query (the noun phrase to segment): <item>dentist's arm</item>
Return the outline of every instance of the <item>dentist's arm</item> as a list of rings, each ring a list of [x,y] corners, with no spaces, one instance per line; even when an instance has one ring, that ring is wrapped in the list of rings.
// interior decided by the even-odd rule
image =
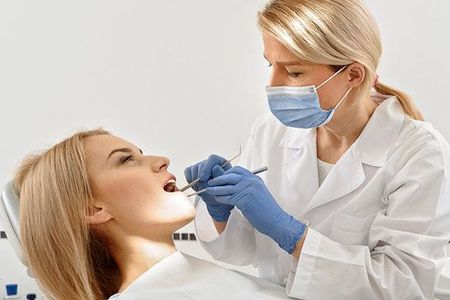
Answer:
[[[292,256],[293,256],[298,260],[300,257],[301,251],[303,247],[303,245],[307,235],[308,228],[306,228],[305,232],[302,237],[298,242],[295,247],[293,253],[292,251]]]
[[[217,232],[219,235],[224,231],[227,224],[227,221],[221,222],[220,222],[213,220],[214,224],[215,227]]]
[[[287,213],[280,207],[271,194],[260,177],[241,167],[233,167],[220,176],[208,181],[208,187],[206,193],[215,197],[215,200],[220,203],[237,207],[247,219],[252,226],[260,232],[270,237],[283,249],[290,254],[295,255],[299,257],[307,226]]]

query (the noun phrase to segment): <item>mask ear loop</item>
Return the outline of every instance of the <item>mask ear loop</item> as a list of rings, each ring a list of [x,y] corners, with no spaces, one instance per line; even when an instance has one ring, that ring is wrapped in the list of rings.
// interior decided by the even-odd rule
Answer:
[[[353,88],[354,87],[350,87],[347,92],[346,92],[342,98],[334,108],[335,112],[337,109],[340,105],[346,98]]]
[[[331,76],[321,84],[320,85],[316,87],[316,91],[317,90],[331,80],[346,68],[349,65],[347,65],[343,67],[334,74]]]

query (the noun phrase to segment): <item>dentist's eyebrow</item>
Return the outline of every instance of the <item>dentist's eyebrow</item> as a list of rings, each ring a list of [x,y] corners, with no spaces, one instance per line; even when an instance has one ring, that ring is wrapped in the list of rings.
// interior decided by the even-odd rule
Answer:
[[[303,66],[306,64],[299,62],[301,61],[289,61],[285,62],[275,62],[275,64],[283,66],[291,66],[298,65]],[[269,62],[269,61],[266,56],[265,54],[264,56],[265,60]]]
[[[304,64],[298,61],[289,61],[287,62],[277,62],[278,65],[287,66],[296,66],[294,65],[304,66]]]
[[[117,148],[119,149],[114,149],[108,156],[108,160],[114,153],[119,152],[132,153],[133,151],[133,149],[129,148]],[[140,149],[138,149],[141,154],[143,154],[143,151]]]

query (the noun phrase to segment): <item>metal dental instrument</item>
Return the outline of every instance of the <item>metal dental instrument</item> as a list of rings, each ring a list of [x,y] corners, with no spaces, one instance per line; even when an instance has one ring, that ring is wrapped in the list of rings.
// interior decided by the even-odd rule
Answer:
[[[199,182],[200,179],[198,177],[197,179],[188,184],[184,187],[179,190],[182,192],[183,192],[188,189],[195,185],[195,184]],[[241,155],[242,151],[241,146],[239,152],[237,155],[221,164],[221,167],[224,168],[227,164],[231,162],[235,159]]]
[[[256,175],[260,173],[264,172],[268,170],[268,167],[262,167],[257,169],[253,171],[251,172]],[[208,189],[204,188],[206,189],[203,189],[197,192],[191,194],[186,197],[191,197],[191,196],[199,194],[204,192]]]

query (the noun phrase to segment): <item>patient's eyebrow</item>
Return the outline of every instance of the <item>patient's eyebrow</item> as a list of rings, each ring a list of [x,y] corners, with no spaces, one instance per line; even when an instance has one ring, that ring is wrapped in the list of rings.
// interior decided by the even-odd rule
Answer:
[[[131,153],[133,152],[133,149],[129,148],[118,148],[111,151],[111,152],[108,156],[108,160],[114,153],[118,152],[122,152]],[[143,151],[140,149],[138,149],[141,154],[143,154]]]

